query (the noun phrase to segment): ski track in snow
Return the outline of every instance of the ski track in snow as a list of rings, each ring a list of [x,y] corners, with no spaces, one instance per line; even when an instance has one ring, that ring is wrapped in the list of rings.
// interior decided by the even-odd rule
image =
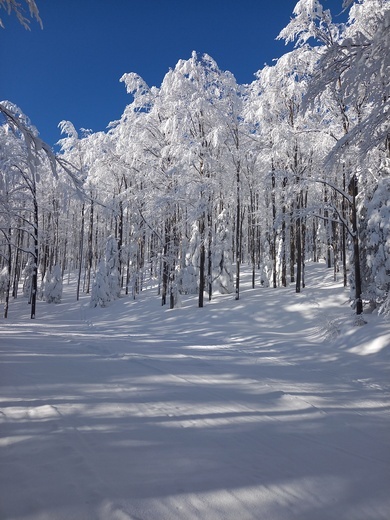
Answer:
[[[298,296],[291,289],[249,289],[244,283],[239,303],[230,296],[218,296],[203,309],[197,309],[195,298],[185,297],[182,308],[171,311],[161,307],[153,289],[146,289],[136,301],[124,297],[107,309],[88,309],[88,297],[75,304],[71,286],[61,305],[39,304],[37,321],[28,320],[25,300],[14,301],[9,322],[0,321],[0,520],[198,520],[388,520],[390,516],[390,443],[389,324],[369,316],[368,325],[353,328],[344,290],[334,283],[323,266],[309,266],[308,287]]]

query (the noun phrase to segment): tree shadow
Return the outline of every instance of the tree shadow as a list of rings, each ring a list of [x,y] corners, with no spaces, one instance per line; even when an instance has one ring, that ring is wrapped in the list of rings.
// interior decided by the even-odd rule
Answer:
[[[108,518],[227,518],[287,518],[304,520],[338,518],[356,518],[357,511],[367,519],[380,520],[388,502],[389,455],[388,426],[388,402],[384,396],[339,379],[340,371],[336,371],[331,381],[327,378],[339,360],[329,361],[325,372],[311,371],[313,360],[290,364],[278,364],[276,356],[264,364],[264,354],[255,358],[238,349],[205,349],[197,344],[188,349],[165,342],[142,344],[117,337],[109,347],[105,338],[81,336],[74,343],[55,335],[43,335],[39,340],[22,346],[15,337],[2,350],[2,371],[1,518],[8,518]]]

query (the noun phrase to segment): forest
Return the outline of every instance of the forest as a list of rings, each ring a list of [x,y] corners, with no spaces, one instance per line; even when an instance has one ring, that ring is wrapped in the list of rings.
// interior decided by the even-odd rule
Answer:
[[[251,267],[252,285],[277,288],[293,285],[297,294],[305,289],[305,264],[324,261],[350,290],[350,301],[359,321],[364,310],[390,315],[390,12],[388,0],[344,1],[348,16],[347,23],[333,23],[331,14],[319,1],[299,0],[289,23],[277,37],[296,46],[272,64],[258,71],[252,84],[239,85],[231,72],[221,70],[211,56],[194,53],[168,71],[159,87],[151,87],[136,73],[125,73],[121,79],[131,99],[119,120],[111,122],[106,132],[78,131],[70,121],[60,121],[62,136],[57,154],[41,140],[37,129],[12,101],[1,101],[0,155],[0,297],[4,304],[4,319],[12,313],[12,302],[20,296],[29,299],[32,320],[36,317],[38,299],[58,304],[67,275],[77,273],[76,301],[82,293],[90,294],[90,305],[105,307],[125,293],[136,299],[148,277],[156,279],[161,304],[176,308],[182,294],[195,294],[200,308],[218,292],[240,299],[240,274],[243,265]]]

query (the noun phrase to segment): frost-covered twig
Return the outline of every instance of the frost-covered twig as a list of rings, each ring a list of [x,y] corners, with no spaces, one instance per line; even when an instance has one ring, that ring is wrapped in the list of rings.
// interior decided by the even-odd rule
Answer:
[[[15,0],[0,0],[0,7],[6,10],[8,14],[15,13],[17,18],[20,23],[25,29],[30,30],[30,21],[24,14],[24,10],[19,2]],[[25,0],[30,14],[31,18],[35,18],[43,29],[42,21],[39,15],[39,11],[37,6],[35,0]],[[0,27],[4,28],[4,24],[0,18]]]

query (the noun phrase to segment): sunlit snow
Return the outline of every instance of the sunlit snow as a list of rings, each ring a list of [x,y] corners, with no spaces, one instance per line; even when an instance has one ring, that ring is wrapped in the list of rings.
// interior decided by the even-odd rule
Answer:
[[[386,520],[390,519],[390,382],[389,375],[390,323],[373,315],[364,316],[368,324],[355,327],[344,289],[333,281],[333,272],[321,264],[307,267],[307,288],[299,295],[293,289],[250,288],[244,279],[239,303],[230,295],[218,295],[202,309],[197,309],[197,298],[183,297],[182,308],[173,310],[162,307],[151,282],[136,300],[124,296],[107,308],[89,308],[89,296],[76,303],[74,286],[65,284],[62,304],[38,303],[37,320],[30,320],[28,305],[22,297],[11,304],[9,321],[0,321],[1,370],[0,375],[0,519],[5,520]]]

